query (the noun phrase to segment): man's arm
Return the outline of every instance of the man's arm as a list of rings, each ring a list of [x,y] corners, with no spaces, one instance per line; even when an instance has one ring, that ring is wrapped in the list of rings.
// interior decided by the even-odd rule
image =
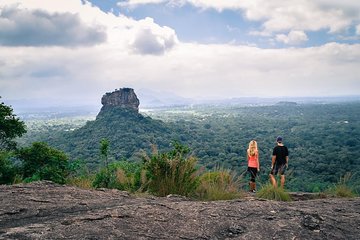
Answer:
[[[286,156],[286,167],[288,167],[288,164],[289,158],[290,157]]]

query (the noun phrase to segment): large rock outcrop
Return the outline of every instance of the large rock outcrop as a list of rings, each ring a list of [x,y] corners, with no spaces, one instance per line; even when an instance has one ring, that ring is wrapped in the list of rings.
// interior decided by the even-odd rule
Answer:
[[[346,199],[320,199],[301,201],[296,201],[287,203],[257,199],[253,197],[238,200],[209,202],[192,201],[185,198],[174,196],[165,198],[151,197],[141,198],[132,196],[125,192],[114,190],[86,190],[73,187],[57,185],[50,182],[34,182],[36,183],[7,186],[0,186],[0,239],[137,239],[269,239],[359,239],[360,233],[360,198]]]
[[[139,110],[139,106],[140,102],[132,88],[122,88],[111,93],[107,93],[102,97],[101,101],[102,105],[103,105],[102,110],[105,109],[113,107],[119,107],[131,110],[138,112]]]

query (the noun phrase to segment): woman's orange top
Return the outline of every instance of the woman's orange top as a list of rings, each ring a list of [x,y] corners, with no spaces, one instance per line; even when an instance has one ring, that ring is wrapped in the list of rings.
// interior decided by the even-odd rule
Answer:
[[[258,168],[259,164],[258,166],[258,153],[255,153],[255,155],[251,156],[248,154],[248,167]]]

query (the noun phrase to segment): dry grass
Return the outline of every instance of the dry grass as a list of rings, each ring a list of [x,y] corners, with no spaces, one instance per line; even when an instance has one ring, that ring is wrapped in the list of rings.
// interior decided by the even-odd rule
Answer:
[[[291,201],[291,198],[288,192],[286,192],[283,188],[277,187],[276,188],[271,184],[269,183],[265,185],[262,185],[260,190],[256,193],[256,195],[258,198],[262,198],[271,200],[282,201]]]
[[[218,170],[216,171],[208,172],[203,174],[200,178],[200,184],[196,192],[196,197],[201,200],[209,201],[224,200],[229,200],[243,197],[244,193],[240,190],[240,178],[233,173],[228,170]]]

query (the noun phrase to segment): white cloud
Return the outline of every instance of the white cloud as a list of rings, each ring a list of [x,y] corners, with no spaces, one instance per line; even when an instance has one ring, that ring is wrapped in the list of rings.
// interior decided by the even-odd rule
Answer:
[[[253,21],[258,21],[263,23],[262,35],[268,35],[275,32],[281,32],[294,30],[311,31],[327,30],[330,33],[336,33],[347,30],[352,24],[360,22],[360,2],[356,0],[346,0],[342,1],[334,0],[289,0],[285,1],[281,0],[229,0],[225,1],[221,0],[179,0],[181,3],[186,2],[202,9],[212,8],[218,11],[222,11],[226,9],[241,11],[246,18]],[[135,7],[140,4],[155,4],[167,2],[178,2],[174,0],[129,0],[121,5]]]
[[[106,36],[109,44],[116,45],[124,51],[131,51],[142,54],[153,54],[157,55],[162,54],[175,46],[178,41],[174,30],[165,26],[161,27],[150,18],[137,21],[122,15],[116,16],[111,13],[106,13],[87,2],[71,0],[52,0],[51,4],[38,0],[21,1],[9,0],[5,0],[5,2],[0,4],[0,25],[7,26],[15,24],[8,23],[7,19],[1,17],[1,12],[4,13],[9,6],[15,11],[32,18],[27,21],[22,21],[23,18],[18,17],[21,21],[13,22],[16,24],[13,28],[12,32],[17,34],[6,34],[4,28],[0,30],[0,42],[5,41],[6,45],[13,45],[36,46],[46,45],[50,46],[55,45],[88,45],[92,43],[102,42]],[[34,24],[33,19],[38,20],[41,24]],[[49,31],[49,23],[53,31]],[[106,30],[106,35],[102,32]],[[12,35],[14,39],[8,37]],[[133,49],[128,49],[130,45]],[[84,26],[93,26],[87,28]]]
[[[359,35],[360,35],[360,24],[356,26],[356,34]]]
[[[276,35],[276,39],[279,43],[280,42],[291,45],[297,45],[302,43],[308,40],[308,38],[306,34],[302,31],[290,31],[288,35],[282,34],[280,34]]]
[[[128,7],[135,7],[139,5],[150,4],[157,4],[165,2],[167,2],[170,0],[130,0],[126,1],[122,1],[117,3],[119,6]]]
[[[103,45],[89,49],[82,49],[66,50],[59,48],[48,48],[41,51],[36,48],[25,48],[7,49],[1,48],[0,62],[6,62],[0,68],[1,75],[0,86],[0,94],[5,98],[30,98],[36,96],[46,98],[61,98],[67,101],[83,101],[87,103],[98,104],[103,93],[122,87],[144,88],[174,92],[185,97],[206,97],[210,96],[225,97],[258,96],[315,96],[359,94],[360,84],[357,77],[360,73],[360,45],[344,45],[334,43],[319,47],[309,48],[277,49],[265,49],[243,46],[187,44],[180,43],[173,50],[161,56],[146,56],[130,54],[120,51],[116,45]],[[37,75],[49,69],[55,69],[55,74],[42,77]]]
[[[136,29],[136,33],[133,39],[130,44],[135,53],[144,54],[149,54],[160,55],[164,54],[167,50],[171,49],[175,46],[178,41],[176,34],[174,30],[168,27],[163,27],[157,26],[151,18],[145,18],[147,19],[140,20],[137,25]]]
[[[134,20],[121,15],[117,16],[111,13],[105,13],[90,4],[83,4],[79,1],[51,0],[52,4],[59,4],[59,13],[77,13],[82,22],[88,24],[92,23],[106,26],[107,39],[106,43],[85,48],[41,47],[14,47],[0,46],[0,95],[4,99],[35,98],[49,99],[57,98],[74,103],[82,101],[89,104],[99,104],[103,93],[122,87],[145,88],[174,92],[185,97],[205,97],[209,96],[230,97],[253,96],[303,96],[360,94],[360,83],[357,76],[360,76],[360,44],[349,45],[333,43],[322,46],[309,48],[273,49],[262,49],[257,47],[223,44],[212,45],[196,44],[186,44],[178,41],[174,30],[154,23],[152,19]],[[41,9],[52,14],[56,11],[45,1],[29,1],[21,1],[20,7],[32,10]],[[304,39],[304,35],[295,33],[293,39]],[[143,39],[151,39],[153,44],[148,44]],[[287,38],[292,38],[290,33]]]
[[[17,46],[77,46],[81,45],[85,46],[97,44],[104,42],[106,39],[105,29],[100,26],[88,26],[84,25],[76,14],[68,13],[59,13],[51,14],[42,10],[36,10],[30,11],[26,9],[21,9],[14,7],[5,7],[1,9],[0,16],[0,45]]]

